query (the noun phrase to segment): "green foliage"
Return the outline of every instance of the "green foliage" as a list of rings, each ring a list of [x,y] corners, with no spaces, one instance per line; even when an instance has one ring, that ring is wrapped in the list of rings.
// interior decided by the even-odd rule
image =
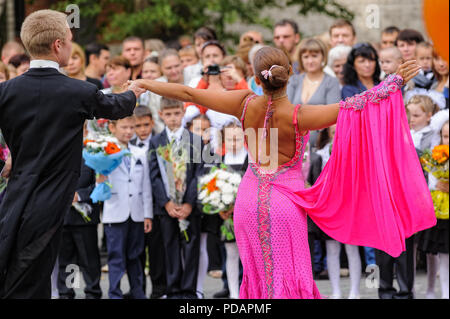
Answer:
[[[318,12],[334,17],[353,19],[353,14],[334,0],[286,0],[284,5],[280,0],[163,0],[100,0],[95,2],[88,0],[60,0],[52,8],[63,12],[68,4],[77,4],[80,8],[81,17],[97,20],[98,26],[103,40],[107,42],[123,40],[127,36],[134,35],[146,38],[159,38],[163,40],[172,40],[183,34],[193,34],[200,26],[209,26],[215,29],[219,38],[224,40],[237,39],[238,35],[226,30],[226,26],[238,22],[246,24],[256,24],[268,28],[273,28],[273,22],[270,18],[261,16],[261,10],[269,8],[278,8],[295,5],[299,6],[299,15],[305,15],[310,12]]]

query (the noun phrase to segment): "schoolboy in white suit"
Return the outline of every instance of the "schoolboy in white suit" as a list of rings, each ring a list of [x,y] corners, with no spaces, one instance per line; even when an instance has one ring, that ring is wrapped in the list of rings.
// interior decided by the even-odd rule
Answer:
[[[134,132],[135,121],[134,117],[128,117],[111,123],[109,128],[122,145],[127,145],[132,156],[124,156],[121,164],[107,177],[107,181],[112,185],[111,198],[104,202],[102,221],[105,230],[108,255],[109,293],[109,299],[122,299],[123,295],[120,289],[120,282],[126,271],[129,280],[131,298],[138,299],[146,299],[143,289],[144,272],[139,258],[144,248],[144,233],[151,232],[151,220],[153,216],[152,192],[149,174],[149,166],[146,152],[140,148],[129,144]]]

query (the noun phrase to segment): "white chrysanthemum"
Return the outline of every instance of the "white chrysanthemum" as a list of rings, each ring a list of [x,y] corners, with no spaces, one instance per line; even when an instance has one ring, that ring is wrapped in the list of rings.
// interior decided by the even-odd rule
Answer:
[[[214,207],[219,207],[219,206],[221,203],[220,198],[216,199],[215,199],[210,202],[210,204]]]
[[[220,203],[218,207],[218,210],[221,211],[225,211],[226,207],[225,204],[221,203]]]
[[[222,180],[217,180],[216,185],[219,189],[222,189],[226,184],[226,182]]]
[[[213,192],[209,195],[209,197],[210,201],[212,202],[218,200],[216,201],[220,201],[220,193],[217,191]]]
[[[199,200],[201,201],[206,198],[207,194],[207,190],[202,190],[204,191],[201,191],[198,197]]]
[[[225,194],[232,194],[234,193],[234,189],[232,185],[227,183],[226,184],[225,183],[221,189],[222,193]]]
[[[229,173],[225,171],[221,170],[219,170],[217,175],[219,180],[227,180],[229,176]]]
[[[91,142],[87,143],[87,146],[92,148],[94,149],[102,147],[100,146],[101,145],[96,142]]]
[[[231,194],[223,194],[222,196],[222,200],[225,205],[229,205],[233,202],[234,198],[235,197]]]
[[[236,173],[234,175],[233,173],[229,180],[229,182],[235,185],[239,185],[242,179],[241,175]]]

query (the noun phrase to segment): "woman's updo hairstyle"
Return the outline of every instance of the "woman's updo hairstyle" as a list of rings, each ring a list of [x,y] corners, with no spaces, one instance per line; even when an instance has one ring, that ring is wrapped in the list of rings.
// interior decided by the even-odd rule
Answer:
[[[281,50],[273,47],[264,47],[256,52],[254,59],[254,73],[260,80],[265,90],[269,92],[278,90],[284,87],[288,82],[290,75],[290,64],[288,56]]]

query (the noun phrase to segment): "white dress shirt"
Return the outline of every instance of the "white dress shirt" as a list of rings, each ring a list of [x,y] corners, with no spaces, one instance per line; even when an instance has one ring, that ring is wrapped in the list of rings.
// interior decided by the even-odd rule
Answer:
[[[145,144],[144,145],[144,149],[147,150],[149,149],[150,145],[150,141],[152,137],[152,134],[151,134],[144,140],[142,140],[138,137],[136,137],[136,146],[138,146],[138,148],[141,143]]]
[[[59,65],[57,62],[49,60],[31,60],[30,64],[30,68],[54,68],[59,71],[60,69]]]
[[[239,165],[244,163],[247,157],[247,151],[244,146],[242,149],[235,154],[234,154],[231,152],[227,152],[224,157],[224,164],[227,165]]]
[[[166,125],[165,129],[168,137],[169,142],[171,142],[174,137],[176,141],[178,143],[181,139],[184,129],[183,127],[178,128],[175,132],[172,132]]]

